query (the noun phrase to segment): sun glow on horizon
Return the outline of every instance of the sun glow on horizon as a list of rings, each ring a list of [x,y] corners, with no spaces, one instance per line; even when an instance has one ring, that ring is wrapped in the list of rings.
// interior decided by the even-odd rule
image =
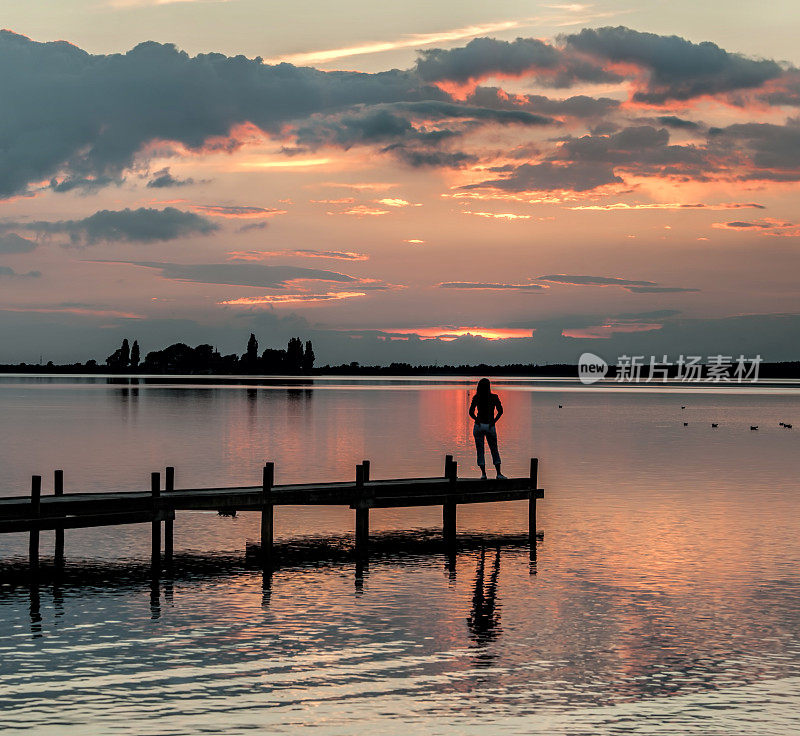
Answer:
[[[399,328],[384,330],[389,339],[396,335],[400,339],[405,339],[409,337],[416,336],[422,339],[439,339],[447,341],[454,340],[459,337],[471,336],[484,338],[490,340],[497,340],[519,338],[530,338],[535,330],[531,328],[509,328],[471,327],[461,327],[450,326],[446,327]]]

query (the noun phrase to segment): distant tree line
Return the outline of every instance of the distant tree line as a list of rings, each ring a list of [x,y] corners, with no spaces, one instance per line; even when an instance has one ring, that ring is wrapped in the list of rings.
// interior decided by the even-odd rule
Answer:
[[[315,356],[311,340],[304,342],[298,337],[291,337],[285,349],[266,348],[260,355],[257,337],[251,333],[245,351],[241,356],[234,354],[223,355],[210,344],[203,344],[193,347],[183,343],[175,343],[161,350],[149,352],[141,362],[138,340],[131,347],[127,338],[119,348],[105,359],[109,372],[122,373],[136,372],[147,373],[220,374],[297,374],[310,373],[314,366]]]
[[[543,363],[430,365],[395,362],[388,365],[363,365],[355,361],[338,365],[326,365],[315,368],[315,357],[312,343],[296,337],[290,338],[286,349],[265,349],[260,354],[257,338],[251,334],[243,354],[222,355],[211,345],[203,344],[193,348],[183,343],[176,343],[162,350],[149,352],[141,362],[139,343],[134,340],[132,346],[126,338],[120,347],[106,359],[104,367],[92,359],[82,363],[56,365],[52,362],[32,364],[0,364],[0,373],[124,373],[236,375],[244,374],[257,375],[282,374],[408,376],[428,375],[439,376],[483,376],[562,377],[578,379],[578,365],[563,363]],[[766,362],[761,364],[759,374],[760,380],[800,378],[800,361]],[[613,379],[617,374],[615,365],[610,365],[607,377]],[[674,366],[669,375],[674,377]]]

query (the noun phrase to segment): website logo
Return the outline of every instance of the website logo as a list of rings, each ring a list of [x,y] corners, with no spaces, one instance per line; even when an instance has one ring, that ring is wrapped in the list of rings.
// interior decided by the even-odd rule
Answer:
[[[584,384],[593,384],[601,380],[606,376],[609,366],[602,358],[592,353],[586,352],[580,356],[578,364],[578,372],[580,381]]]

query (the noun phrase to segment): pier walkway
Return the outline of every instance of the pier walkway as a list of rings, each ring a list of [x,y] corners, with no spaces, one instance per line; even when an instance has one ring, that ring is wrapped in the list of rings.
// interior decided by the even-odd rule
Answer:
[[[538,485],[538,459],[531,458],[529,477],[484,480],[458,477],[456,463],[449,454],[445,460],[444,474],[440,477],[389,479],[373,480],[370,476],[370,462],[366,460],[357,466],[354,481],[274,485],[274,464],[267,462],[263,468],[261,485],[209,488],[175,488],[175,468],[166,467],[163,486],[160,472],[151,473],[151,490],[89,493],[65,493],[63,471],[54,471],[54,494],[42,496],[42,476],[33,476],[30,496],[0,498],[0,533],[30,533],[29,561],[33,573],[39,568],[39,537],[42,530],[55,530],[55,565],[64,565],[64,530],[69,529],[139,523],[151,523],[151,560],[154,568],[171,561],[173,554],[173,522],[177,511],[196,510],[216,510],[222,513],[252,511],[261,513],[260,556],[265,569],[273,564],[274,507],[282,505],[346,505],[355,511],[355,553],[359,558],[368,555],[369,537],[369,514],[371,509],[396,507],[443,506],[443,535],[445,542],[455,542],[457,506],[461,504],[519,500],[528,500],[529,541],[535,550],[536,520],[536,501],[545,495]]]

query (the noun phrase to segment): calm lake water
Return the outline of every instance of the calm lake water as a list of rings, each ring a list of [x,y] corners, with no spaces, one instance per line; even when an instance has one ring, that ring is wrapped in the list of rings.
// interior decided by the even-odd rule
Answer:
[[[525,502],[459,507],[460,549],[453,564],[429,544],[442,524],[440,508],[373,511],[376,555],[358,571],[347,551],[352,539],[353,511],[337,508],[278,508],[274,516],[285,562],[269,579],[244,561],[245,543],[258,537],[257,514],[179,513],[175,523],[176,572],[154,583],[147,574],[148,525],[66,532],[69,577],[60,585],[43,584],[38,591],[13,581],[11,571],[23,562],[28,539],[20,534],[0,536],[0,731],[45,734],[560,734],[797,734],[800,703],[800,389],[789,385],[730,389],[622,389],[544,381],[496,381],[506,412],[498,427],[506,475],[525,475],[531,455],[541,458],[539,528],[543,533],[534,564],[521,540],[527,521]],[[52,493],[52,469],[64,468],[66,491],[148,488],[150,472],[174,464],[177,486],[258,484],[264,459],[275,460],[277,482],[352,478],[355,464],[368,457],[374,478],[442,474],[445,453],[455,454],[461,475],[475,473],[468,407],[472,382],[459,379],[270,381],[258,386],[216,381],[119,383],[102,378],[2,376],[0,380],[0,495],[25,495],[33,473],[44,475],[44,493]],[[52,532],[44,532],[44,557],[52,555]]]

